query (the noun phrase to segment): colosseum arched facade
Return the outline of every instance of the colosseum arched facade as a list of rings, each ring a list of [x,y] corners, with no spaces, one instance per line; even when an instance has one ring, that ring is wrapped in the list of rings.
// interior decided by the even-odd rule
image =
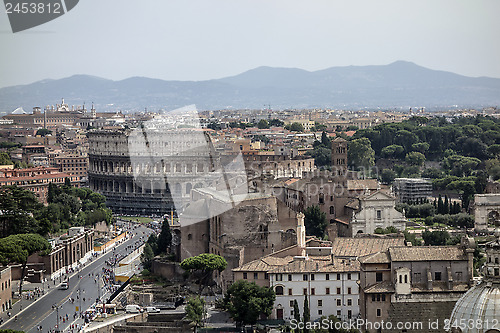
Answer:
[[[213,148],[209,138],[199,132],[187,130],[148,131],[146,140],[134,130],[93,130],[88,133],[89,145],[89,166],[88,171],[90,188],[106,196],[108,205],[116,214],[159,215],[170,213],[172,209],[179,211],[179,203],[185,203],[189,201],[191,189],[201,187],[214,186],[219,176],[212,172],[219,167],[220,159]]]

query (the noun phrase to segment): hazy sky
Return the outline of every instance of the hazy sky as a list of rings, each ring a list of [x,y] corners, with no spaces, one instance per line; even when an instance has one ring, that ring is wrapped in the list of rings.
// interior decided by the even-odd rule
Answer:
[[[411,61],[425,67],[453,72],[469,76],[487,76],[500,78],[500,0],[341,0],[144,0],[81,0],[75,8],[58,19],[24,32],[12,34],[5,11],[0,11],[0,87],[28,83],[47,78],[60,78],[78,74],[87,74],[117,80],[133,76],[142,76],[171,80],[202,80],[230,76],[260,66],[295,67],[313,71],[334,66],[387,64],[399,60]]]

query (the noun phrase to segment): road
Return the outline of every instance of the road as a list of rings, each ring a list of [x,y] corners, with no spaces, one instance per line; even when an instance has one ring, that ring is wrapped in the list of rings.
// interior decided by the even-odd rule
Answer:
[[[38,325],[42,325],[42,332],[47,332],[55,327],[57,323],[57,314],[60,318],[59,325],[61,331],[67,329],[74,321],[77,306],[85,311],[94,303],[99,296],[105,299],[110,296],[104,294],[104,284],[101,278],[96,283],[96,274],[102,275],[102,267],[110,267],[105,265],[105,261],[111,259],[115,254],[124,256],[130,253],[136,245],[142,244],[147,238],[152,231],[141,225],[139,228],[132,230],[133,234],[132,238],[115,247],[115,252],[112,248],[107,252],[94,259],[78,272],[71,275],[69,279],[69,289],[65,290],[61,290],[57,289],[58,281],[55,286],[51,280],[50,284],[50,288],[46,294],[18,315],[17,322],[14,318],[2,325],[1,329],[9,329],[27,332],[37,332]],[[132,249],[125,249],[133,244]],[[61,320],[68,315],[68,320]],[[74,298],[73,304],[69,299]]]

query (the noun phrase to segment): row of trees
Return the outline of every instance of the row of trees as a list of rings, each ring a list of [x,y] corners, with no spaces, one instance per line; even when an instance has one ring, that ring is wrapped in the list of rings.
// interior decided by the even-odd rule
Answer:
[[[15,186],[4,186],[0,188],[0,228],[1,237],[6,237],[10,235],[26,233],[36,233],[44,236],[72,226],[92,226],[101,221],[112,222],[112,213],[105,205],[105,197],[89,189],[72,187],[67,180],[65,185],[58,186],[51,183],[48,190],[48,205],[44,206],[31,191]]]
[[[154,257],[158,255],[170,253],[170,249],[172,242],[172,235],[169,223],[167,218],[165,218],[162,224],[162,228],[160,233],[158,236],[154,233],[151,234],[146,242],[143,252],[141,256],[141,260],[144,268],[151,271],[152,262]]]

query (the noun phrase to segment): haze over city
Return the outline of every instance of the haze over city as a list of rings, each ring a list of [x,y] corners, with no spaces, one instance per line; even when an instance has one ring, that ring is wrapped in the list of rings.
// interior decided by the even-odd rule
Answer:
[[[101,1],[87,0],[79,3],[74,9],[57,19],[24,32],[11,33],[6,13],[0,14],[0,40],[2,47],[0,71],[0,87],[30,83],[49,78],[56,79],[78,74],[93,75],[114,80],[118,80],[134,76],[142,76],[167,80],[205,80],[235,75],[258,66],[291,67],[312,71],[335,66],[364,65],[384,65],[399,60],[409,61],[431,69],[448,71],[467,76],[500,77],[500,22],[497,18],[500,8],[498,1],[351,1],[347,2],[333,1],[193,1],[178,2],[154,0],[143,2],[116,0]]]

